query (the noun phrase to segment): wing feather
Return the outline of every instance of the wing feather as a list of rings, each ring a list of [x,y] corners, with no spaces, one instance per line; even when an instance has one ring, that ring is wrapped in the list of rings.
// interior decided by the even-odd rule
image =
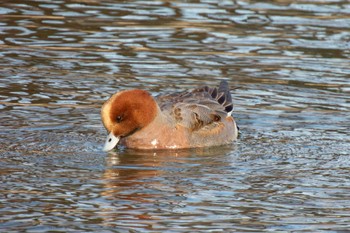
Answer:
[[[163,96],[155,97],[162,111],[171,116],[176,123],[181,125],[194,131],[208,126],[225,118],[233,109],[232,99],[227,82],[222,80],[218,88],[211,88],[207,86],[195,89],[190,92],[181,92]]]

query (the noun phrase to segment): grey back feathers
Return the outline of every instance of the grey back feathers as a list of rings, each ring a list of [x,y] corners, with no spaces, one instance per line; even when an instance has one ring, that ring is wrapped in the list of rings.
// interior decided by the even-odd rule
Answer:
[[[221,81],[220,86],[211,88],[207,86],[202,87],[189,91],[182,92],[161,96],[155,98],[161,110],[165,112],[172,117],[172,120],[181,125],[192,130],[198,130],[204,127],[216,124],[228,116],[230,116],[233,109],[232,99],[227,81]]]

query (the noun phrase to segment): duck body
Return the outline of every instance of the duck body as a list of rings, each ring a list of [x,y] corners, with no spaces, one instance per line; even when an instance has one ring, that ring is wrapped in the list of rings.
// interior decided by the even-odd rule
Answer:
[[[186,91],[153,97],[146,91],[137,89],[122,91],[115,94],[102,106],[101,113],[102,122],[109,133],[104,148],[105,151],[112,150],[119,143],[129,148],[140,149],[176,149],[215,146],[232,143],[237,138],[238,130],[234,118],[231,116],[233,108],[232,100],[227,81],[222,81],[218,88],[211,88],[206,86],[194,89],[190,91]]]

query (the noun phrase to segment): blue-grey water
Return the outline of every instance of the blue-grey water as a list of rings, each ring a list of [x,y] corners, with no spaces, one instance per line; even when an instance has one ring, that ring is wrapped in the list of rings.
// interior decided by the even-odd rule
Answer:
[[[341,0],[198,1],[29,0],[2,0],[0,6],[0,232],[265,232],[348,232],[350,226],[350,2]],[[180,91],[203,85],[216,85],[222,78],[229,81],[234,102],[234,115],[241,130],[240,139],[226,147],[173,151],[140,151],[124,149],[108,154],[101,151],[106,134],[99,117],[100,106],[113,92],[133,88],[141,88],[156,94]]]

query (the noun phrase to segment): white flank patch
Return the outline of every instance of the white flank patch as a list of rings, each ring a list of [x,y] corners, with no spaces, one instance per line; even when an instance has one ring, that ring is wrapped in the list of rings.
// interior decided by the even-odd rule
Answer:
[[[156,146],[158,143],[157,139],[155,139],[151,141],[151,144],[154,146]]]

